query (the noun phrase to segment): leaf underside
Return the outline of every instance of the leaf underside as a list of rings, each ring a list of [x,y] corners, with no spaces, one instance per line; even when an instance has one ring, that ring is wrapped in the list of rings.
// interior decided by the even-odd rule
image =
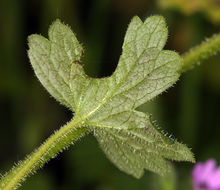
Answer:
[[[69,27],[63,24],[58,20],[53,23],[49,30],[49,40],[43,37],[35,34],[29,37],[29,47],[28,54],[35,73],[43,85],[52,96],[62,104],[75,112],[75,118],[84,122],[84,124],[91,127],[100,145],[110,160],[121,170],[138,178],[142,176],[145,169],[164,175],[169,171],[169,169],[166,159],[181,161],[189,161],[194,162],[194,158],[191,152],[186,146],[166,137],[159,132],[153,125],[148,114],[134,110],[140,105],[150,100],[170,87],[178,80],[181,67],[181,58],[177,53],[163,49],[167,39],[167,30],[165,20],[160,16],[152,16],[146,19],[144,23],[136,16],[132,20],[126,33],[121,55],[116,69],[112,76],[104,78],[92,78],[86,75],[82,67],[79,63],[83,53],[82,47]]]

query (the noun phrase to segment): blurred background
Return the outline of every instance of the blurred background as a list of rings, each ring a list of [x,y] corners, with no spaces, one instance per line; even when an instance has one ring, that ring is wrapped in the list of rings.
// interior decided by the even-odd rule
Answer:
[[[101,77],[111,75],[117,64],[121,51],[124,35],[131,18],[136,14],[143,20],[150,15],[157,14],[163,15],[166,19],[169,31],[169,37],[165,48],[177,51],[181,54],[213,34],[220,32],[220,0],[71,0],[19,0],[0,0],[0,136],[0,173],[2,174],[36,148],[53,132],[71,119],[72,113],[55,101],[45,90],[35,76],[27,56],[27,36],[34,33],[41,34],[47,36],[48,27],[57,17],[71,27],[76,34],[78,39],[83,45],[85,52],[82,63],[90,76]],[[153,114],[153,118],[159,126],[182,142],[191,147],[198,161],[204,161],[210,158],[215,158],[220,163],[220,55],[216,55],[193,69],[183,74],[175,86],[149,103],[138,108]],[[118,170],[105,156],[94,137],[90,135],[83,138],[73,146],[48,163],[35,175],[29,178],[20,189],[25,190],[105,190],[172,190],[176,189],[181,190],[191,189],[191,171],[194,164],[186,163],[173,163],[173,173],[165,178],[160,177],[147,171],[143,177],[138,180]]]

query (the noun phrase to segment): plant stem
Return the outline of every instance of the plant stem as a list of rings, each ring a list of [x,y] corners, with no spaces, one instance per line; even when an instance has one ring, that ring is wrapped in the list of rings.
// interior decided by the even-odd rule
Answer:
[[[84,122],[74,119],[68,123],[64,126],[62,127],[52,135],[37,149],[23,161],[21,162],[3,177],[0,182],[0,189],[3,190],[11,190],[16,189],[25,178],[29,176],[34,173],[37,169],[43,166],[49,159],[53,158],[60,152],[66,148],[75,141],[84,135],[86,135],[84,134],[90,130],[86,127],[82,127],[83,123]]]
[[[188,52],[182,55],[183,63],[181,73],[186,71],[191,68],[196,64],[198,64],[202,61],[213,55],[215,55],[220,49],[220,34],[217,34],[203,42],[199,45],[193,48]]]

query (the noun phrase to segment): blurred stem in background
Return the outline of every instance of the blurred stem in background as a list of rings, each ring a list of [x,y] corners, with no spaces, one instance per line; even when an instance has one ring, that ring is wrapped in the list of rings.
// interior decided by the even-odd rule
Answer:
[[[153,183],[153,189],[158,190],[175,190],[177,189],[176,182],[177,182],[176,179],[176,172],[174,167],[172,166],[174,165],[170,165],[171,172],[166,176],[165,177],[161,177],[156,175],[152,176],[153,180],[152,185]]]
[[[27,85],[25,74],[25,70],[21,61],[25,56],[25,50],[22,35],[24,32],[24,28],[22,17],[22,4],[18,1],[10,0],[6,2],[4,1],[0,1],[0,20],[1,24],[0,29],[0,69],[0,100],[1,104],[0,108],[1,122],[1,130],[0,137],[4,143],[1,143],[1,150],[4,150],[4,156],[1,156],[0,161],[6,156],[10,157],[17,153],[17,149],[19,149],[19,145],[16,142],[20,124],[23,121],[21,116],[23,112],[22,106],[26,95]],[[14,142],[13,149],[4,148],[10,146],[10,141]],[[5,165],[4,166],[8,163],[13,164],[14,161],[4,160]],[[8,111],[11,112],[9,116]]]

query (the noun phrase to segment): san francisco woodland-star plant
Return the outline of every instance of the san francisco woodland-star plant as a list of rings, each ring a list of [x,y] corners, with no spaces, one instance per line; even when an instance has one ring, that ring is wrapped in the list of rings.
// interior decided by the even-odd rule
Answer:
[[[20,183],[33,173],[46,162],[80,138],[89,132],[93,132],[103,150],[109,159],[121,170],[139,179],[143,174],[146,169],[164,176],[170,170],[166,160],[186,161],[195,162],[193,155],[189,149],[184,145],[172,139],[168,138],[155,128],[151,121],[150,115],[136,110],[137,107],[149,101],[173,85],[178,79],[181,73],[193,65],[218,51],[219,47],[219,36],[216,36],[181,57],[176,52],[163,49],[167,39],[167,26],[162,16],[152,16],[147,18],[143,23],[136,15],[132,20],[127,30],[124,41],[118,65],[115,71],[110,77],[102,78],[92,78],[87,75],[80,63],[83,52],[83,48],[69,27],[57,20],[50,26],[48,39],[36,34],[29,36],[28,41],[29,47],[28,54],[32,66],[36,75],[42,84],[53,97],[63,105],[72,110],[74,117],[69,123],[62,127],[52,135],[37,149],[24,160],[18,164],[10,171],[3,176],[0,182],[0,189],[6,190],[19,188]]]

